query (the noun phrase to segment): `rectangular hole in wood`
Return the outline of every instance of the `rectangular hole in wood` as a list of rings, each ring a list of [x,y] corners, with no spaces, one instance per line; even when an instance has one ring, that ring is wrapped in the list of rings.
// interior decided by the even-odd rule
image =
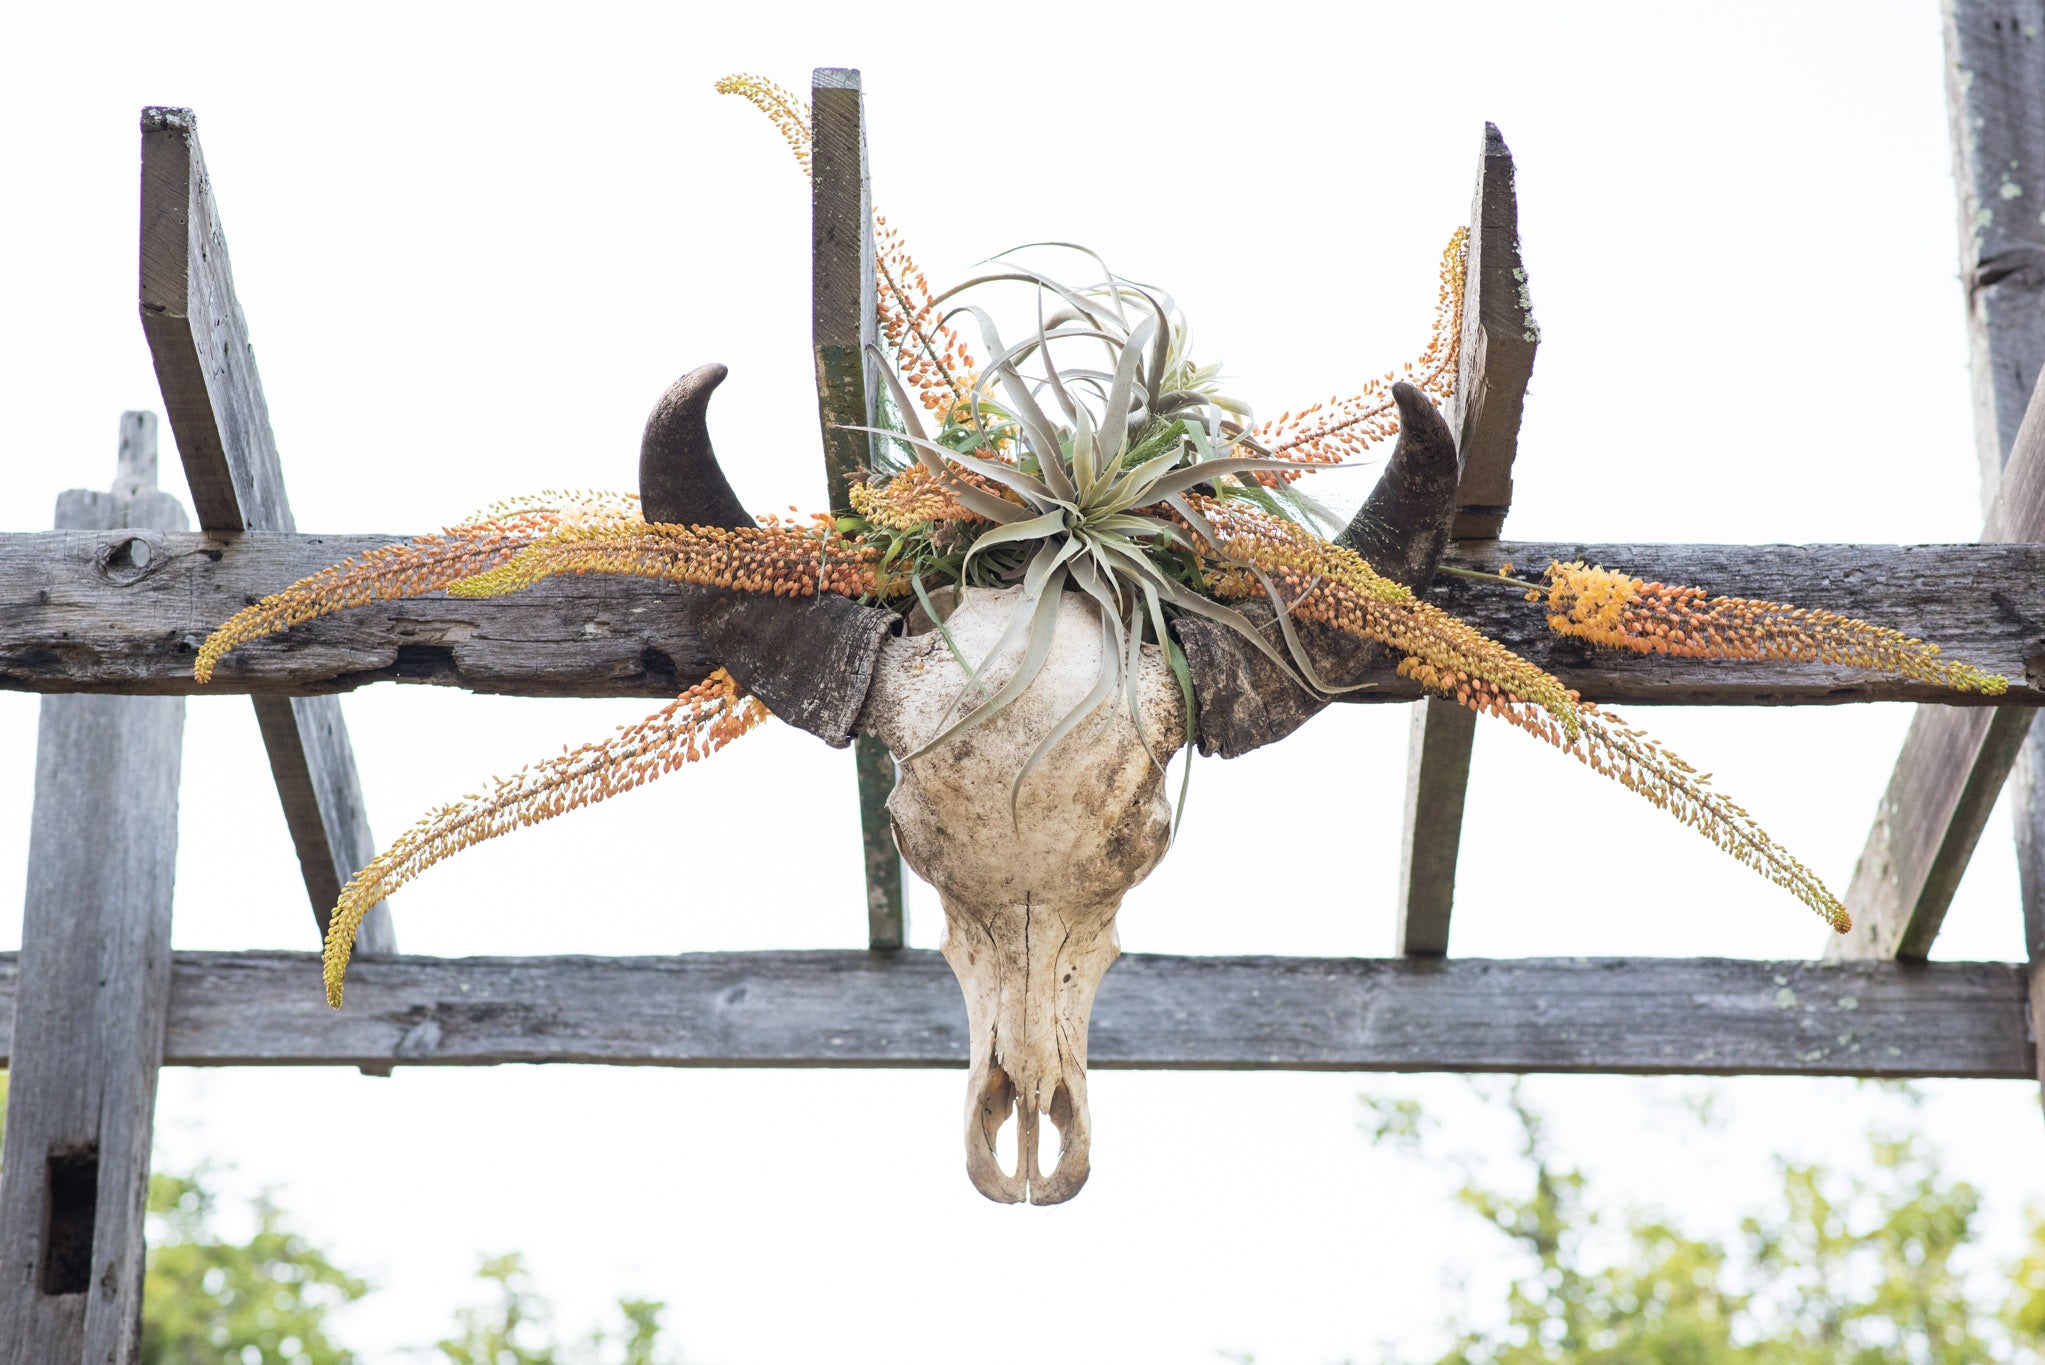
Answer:
[[[81,1294],[89,1288],[92,1262],[99,1159],[96,1145],[50,1152],[47,1162],[47,1210],[40,1284],[45,1295]]]

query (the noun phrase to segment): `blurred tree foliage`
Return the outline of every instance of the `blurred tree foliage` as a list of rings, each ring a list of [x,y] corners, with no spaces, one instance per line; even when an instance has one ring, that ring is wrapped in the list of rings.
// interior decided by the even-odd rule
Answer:
[[[351,1365],[355,1357],[332,1340],[325,1325],[329,1312],[368,1293],[366,1282],[338,1268],[325,1254],[285,1227],[282,1214],[267,1198],[255,1201],[255,1229],[246,1240],[223,1237],[215,1230],[216,1200],[199,1178],[154,1174],[150,1179],[147,1265],[141,1365],[214,1365],[231,1360],[242,1365]]]
[[[1507,1192],[1466,1171],[1460,1201],[1517,1249],[1526,1268],[1511,1284],[1501,1321],[1450,1323],[1454,1344],[1435,1365],[1896,1365],[2001,1365],[2045,1361],[2045,1217],[2031,1212],[2026,1255],[2003,1276],[1964,1275],[1954,1266],[1976,1229],[1980,1197],[1971,1185],[1942,1177],[1936,1155],[1908,1134],[1872,1137],[1864,1170],[1781,1163],[1781,1198],[1743,1219],[1731,1245],[1640,1213],[1615,1218],[1588,1199],[1584,1176],[1553,1153],[1540,1116],[1515,1084],[1504,1101],[1520,1132],[1518,1189]],[[1367,1102],[1371,1135],[1380,1143],[1417,1147],[1431,1125],[1412,1102]]]
[[[246,1239],[220,1231],[221,1207],[202,1175],[151,1175],[141,1365],[355,1365],[358,1360],[328,1329],[328,1314],[371,1293],[370,1284],[335,1265],[325,1253],[288,1228],[284,1214],[268,1198],[258,1198],[244,1211],[253,1228]],[[563,1345],[548,1330],[552,1309],[534,1288],[518,1254],[484,1259],[478,1275],[487,1287],[485,1302],[459,1310],[455,1333],[421,1352],[450,1365],[681,1365],[663,1338],[660,1300],[620,1299],[621,1327]],[[0,1069],[0,1134],[4,1134],[8,1074]]]

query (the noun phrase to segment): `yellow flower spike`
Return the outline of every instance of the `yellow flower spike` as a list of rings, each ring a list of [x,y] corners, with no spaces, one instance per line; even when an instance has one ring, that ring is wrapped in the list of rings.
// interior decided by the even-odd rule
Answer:
[[[489,796],[470,795],[431,811],[351,878],[333,910],[325,943],[323,972],[329,1005],[340,1008],[347,967],[359,926],[371,908],[435,864],[474,844],[635,788],[664,773],[714,753],[763,722],[770,713],[721,668],[645,720],[620,728],[611,739],[572,750],[493,781]]]
[[[1397,432],[1397,409],[1391,395],[1391,385],[1402,377],[1420,388],[1438,407],[1447,405],[1457,377],[1463,321],[1468,227],[1457,229],[1444,249],[1440,263],[1436,316],[1428,343],[1418,359],[1405,365],[1403,373],[1393,372],[1366,383],[1356,394],[1286,413],[1255,428],[1249,435],[1256,446],[1277,456],[1300,461],[1303,465],[1330,464],[1355,457]],[[1267,486],[1299,477],[1295,473],[1280,471],[1252,475]]]
[[[1552,563],[1547,572],[1547,624],[1555,632],[1612,648],[1677,657],[1836,663],[1880,671],[1958,690],[1997,696],[2007,691],[2007,679],[1942,657],[1938,647],[1855,618],[1768,601],[1723,596],[1707,597],[1703,589],[1643,581],[1618,572],[1577,563]]]

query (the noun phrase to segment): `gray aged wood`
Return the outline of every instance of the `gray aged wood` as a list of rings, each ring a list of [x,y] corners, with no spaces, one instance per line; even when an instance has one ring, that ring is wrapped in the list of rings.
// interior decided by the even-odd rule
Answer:
[[[1394,951],[1407,956],[1441,956],[1447,953],[1455,877],[1477,713],[1452,701],[1428,697],[1413,705],[1405,804],[1405,826],[1397,890]]]
[[[493,695],[630,696],[667,699],[705,676],[716,663],[683,626],[681,587],[596,574],[553,579],[513,597],[483,601],[434,598],[371,605],[244,646],[226,657],[207,689],[193,682],[190,662],[206,634],[241,607],[342,559],[402,540],[403,536],[207,535],[138,531],[119,535],[79,532],[0,534],[0,688],[41,692],[101,691],[133,695],[245,692],[270,695],[338,693],[385,679],[456,686]],[[1464,542],[1452,545],[1442,563],[1489,573],[1508,561],[1535,577],[1553,559],[1600,562],[1658,580],[1841,612],[1940,642],[1949,654],[2012,677],[2011,704],[2045,702],[2045,545],[1689,545],[1570,542]],[[1548,633],[1541,609],[1498,587],[1443,578],[1434,600],[1602,703],[1775,705],[1927,700],[1976,704],[1924,685],[1835,666],[1668,659],[1607,652]],[[1387,669],[1355,701],[1409,701],[1419,690]],[[122,548],[146,540],[148,565],[137,569]]]
[[[1961,279],[1965,289],[1983,506],[1991,504],[2031,393],[2045,367],[2045,229],[2035,211],[2045,191],[2045,0],[1948,0],[1943,6],[1948,108],[1958,192]],[[2045,731],[2032,730],[2020,747],[2008,782],[2028,948],[2033,967],[2033,1014],[2045,1018],[2045,973],[2034,970],[2045,958]]]
[[[2029,1078],[2034,1072],[2023,963],[1823,963],[1706,959],[1359,959],[1141,956],[1123,956],[1107,974],[1093,1013],[1088,1059],[1092,1069],[1579,1072]],[[316,955],[263,952],[175,954],[166,1065],[488,1065],[537,1062],[716,1067],[964,1067],[967,1054],[966,1014],[953,973],[935,951],[705,953],[653,958],[379,958],[351,967],[346,1007],[325,1007]],[[12,961],[0,954],[0,1000],[12,990]]]
[[[877,345],[876,249],[861,77],[857,69],[817,68],[812,79],[812,226],[813,344],[827,479],[827,506],[835,512],[849,510],[849,484],[873,463],[873,436],[850,428],[877,426],[878,372],[867,348]],[[903,946],[907,930],[902,867],[885,804],[897,778],[893,757],[876,737],[860,736],[853,741],[871,948],[889,950]]]
[[[2045,454],[2034,449],[2041,440],[2038,385],[2045,360],[2045,231],[2035,206],[2045,200],[2045,4],[2037,0],[1949,0],[1944,6],[1948,109],[1959,194],[1961,277],[1966,293],[1981,488],[1988,516],[1983,540],[2031,541],[2045,531]],[[2044,921],[2045,845],[2045,810],[2034,775],[2045,771],[2045,734],[2030,738],[2031,712],[2010,708],[1990,714],[1926,711],[1914,718],[1846,898],[1858,921],[1854,934],[1827,946],[1829,955],[1915,957],[1928,952],[2004,781],[2017,768],[2012,804],[2027,920]],[[2045,940],[2045,927],[2026,929],[2030,942]]]
[[[0,1363],[124,1365],[136,1356],[143,1276],[143,1226],[154,1103],[169,995],[170,933],[184,708],[182,698],[46,697],[41,706],[19,981],[10,981],[10,1105],[0,1184]],[[66,492],[59,500],[58,523],[77,530],[135,527],[182,531],[186,517],[175,499],[155,490],[154,415],[128,412],[121,421],[120,468],[111,493]],[[130,541],[128,557],[147,559],[148,540]]]
[[[152,108],[143,110],[139,305],[143,325],[202,530],[295,532],[279,457],[246,325],[235,293],[226,243],[190,109]],[[322,934],[340,885],[375,852],[337,698],[256,698],[255,709],[309,896]],[[394,952],[395,938],[386,904],[373,907],[358,935],[358,951]]]
[[[228,251],[190,109],[153,107],[143,110],[139,301],[141,318],[202,529],[294,531],[264,396],[234,289]]]
[[[1948,113],[1956,177],[1961,279],[1965,292],[1976,415],[1976,440],[1985,512],[2045,361],[2045,225],[2038,216],[2045,201],[2045,0],[1947,0],[1942,4]]]
[[[1497,539],[1511,503],[1513,465],[1525,396],[1539,342],[1518,235],[1514,161],[1497,127],[1487,122],[1466,258],[1466,296],[1457,385],[1448,416],[1461,441],[1457,517],[1451,532],[1456,539]]]
[[[1518,234],[1514,161],[1497,127],[1487,121],[1472,208],[1466,262],[1465,308],[1457,379],[1447,416],[1458,437],[1459,467],[1453,535],[1466,540],[1497,540],[1509,507],[1518,434],[1538,341]],[[1430,697],[1414,705],[1393,950],[1407,955],[1441,955],[1447,951],[1456,869],[1475,730],[1474,714],[1452,702]]]

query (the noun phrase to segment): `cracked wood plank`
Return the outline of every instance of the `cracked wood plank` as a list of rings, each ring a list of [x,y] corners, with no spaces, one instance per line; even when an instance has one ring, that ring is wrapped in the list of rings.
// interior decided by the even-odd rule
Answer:
[[[403,536],[168,533],[134,530],[0,534],[0,688],[41,692],[322,694],[389,680],[447,685],[499,695],[672,697],[716,666],[681,624],[677,585],[597,575],[555,578],[512,597],[478,602],[436,597],[368,605],[249,644],[227,656],[207,689],[193,682],[190,663],[205,635],[244,605],[347,557],[402,540]],[[1653,579],[1842,612],[1939,642],[1950,655],[2011,676],[2013,704],[2045,702],[2045,544],[1735,546],[1558,542],[1465,542],[1451,547],[1443,563],[1489,572],[1508,560],[1535,574],[1552,559],[1597,561]],[[1942,700],[1962,710],[1981,702],[1846,667],[1656,658],[1608,652],[1548,633],[1541,610],[1512,591],[1445,578],[1433,600],[1602,703],[1779,705]],[[1408,702],[1419,690],[1387,669],[1374,687],[1343,700]],[[133,563],[138,540],[148,563]]]
[[[3,1010],[22,1055],[9,1058],[11,1089],[4,1157],[0,1157],[0,1361],[9,1365],[134,1360],[142,1308],[145,1209],[154,1104],[169,1001],[170,937],[185,702],[168,697],[55,696],[41,702],[19,977]],[[59,498],[57,524],[78,529],[142,525],[175,532],[187,524],[178,500],[156,490],[155,416],[132,411],[122,417],[118,474],[111,493],[68,491]]]
[[[1110,968],[1095,1006],[1088,1050],[1092,1069],[1534,1072],[2028,1078],[2034,1073],[2023,964],[1964,962],[1918,964],[1779,962],[1714,959],[1342,959],[1133,955]],[[316,955],[260,952],[175,954],[165,1062],[184,1065],[488,1065],[547,1062],[708,1067],[964,1067],[967,1049],[966,1012],[953,974],[935,951],[851,951],[697,953],[673,957],[378,958],[353,965],[344,1010],[325,1007]],[[0,955],[0,1000],[14,990],[12,955]]]

